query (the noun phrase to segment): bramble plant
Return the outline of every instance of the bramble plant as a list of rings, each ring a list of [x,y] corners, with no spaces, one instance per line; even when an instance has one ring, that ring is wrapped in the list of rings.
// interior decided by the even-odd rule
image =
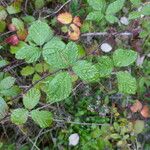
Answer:
[[[125,149],[144,148],[144,144],[140,144],[147,142],[145,137],[144,142],[138,141],[139,135],[148,134],[150,127],[148,121],[143,121],[150,117],[149,99],[150,73],[149,69],[150,65],[149,61],[150,53],[149,49],[150,45],[150,24],[149,20],[150,14],[150,3],[146,1],[136,0],[82,0],[84,1],[72,0],[56,2],[49,0],[40,0],[30,1],[17,0],[7,5],[2,0],[0,8],[0,48],[1,52],[0,63],[0,120],[2,122],[4,133],[7,136],[4,126],[8,119],[19,128],[24,135],[27,136],[28,123],[33,122],[32,130],[35,127],[43,128],[39,131],[35,143],[29,140],[34,146],[30,149],[38,148],[36,144],[43,131],[47,131],[46,128],[52,128],[48,137],[52,137],[53,149],[70,149],[69,146],[76,146],[78,149],[93,150],[116,149],[114,148]],[[53,12],[49,6],[56,7],[58,2],[62,6]],[[44,147],[49,141],[44,142]],[[0,140],[0,148],[3,147]],[[69,144],[65,141],[69,139]],[[57,125],[55,129],[55,121]],[[147,126],[147,131],[144,127]]]

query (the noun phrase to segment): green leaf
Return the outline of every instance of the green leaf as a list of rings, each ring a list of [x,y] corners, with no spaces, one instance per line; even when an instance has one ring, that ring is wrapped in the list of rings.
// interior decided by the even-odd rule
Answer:
[[[150,15],[150,4],[146,4],[146,6],[145,4],[141,11],[143,15]]]
[[[38,9],[42,9],[40,8],[44,7],[45,3],[45,0],[35,0],[35,8]]]
[[[15,14],[21,12],[21,2],[17,1],[13,3],[9,6],[7,6],[7,10],[9,14]]]
[[[111,57],[105,56],[100,57],[98,59],[98,63],[97,67],[99,72],[100,77],[106,77],[110,75],[113,69],[113,61],[109,58]]]
[[[35,88],[33,88],[27,92],[23,97],[23,103],[25,107],[25,108],[29,109],[33,109],[38,103],[40,99],[41,95],[39,90]]]
[[[130,0],[132,4],[138,6],[136,5],[140,5],[141,1],[142,0]]]
[[[122,67],[127,66],[133,63],[137,58],[137,52],[136,52],[132,50],[117,49],[113,54],[113,58],[114,64],[116,67]]]
[[[5,60],[0,60],[0,68],[3,67],[9,63]]]
[[[13,54],[17,54],[15,53],[20,50],[22,48],[28,45],[24,42],[23,41],[19,41],[19,44],[15,46],[11,46],[10,48],[10,52]]]
[[[28,117],[28,113],[29,113],[26,109],[20,108],[13,110],[11,114],[11,122],[17,125],[21,125],[25,123],[27,121]]]
[[[18,95],[20,92],[20,90],[18,86],[12,86],[11,88],[3,90],[0,91],[0,95],[5,96],[9,96],[10,98],[10,96],[14,97]]]
[[[5,20],[7,16],[7,12],[6,12],[4,7],[0,6],[0,21]]]
[[[143,120],[136,120],[134,124],[134,132],[138,134],[142,132],[144,130],[145,126],[145,124]]]
[[[45,63],[39,63],[35,65],[35,71],[41,73],[47,71],[49,69],[49,65]]]
[[[118,18],[112,15],[106,15],[105,18],[108,22],[112,24],[116,22],[118,22]]]
[[[123,8],[125,0],[116,0],[116,1],[110,4],[109,5],[106,11],[107,16],[108,14],[112,15],[118,12]]]
[[[45,128],[50,127],[50,126],[52,122],[52,113],[48,111],[44,111],[34,110],[32,111],[31,112],[31,116],[35,123],[39,125],[41,128]]]
[[[16,28],[19,32],[20,31],[24,30],[24,24],[22,20],[17,18],[12,18],[12,23]]]
[[[22,67],[21,74],[21,75],[26,76],[32,75],[35,71],[33,67],[31,66],[27,66],[23,68]]]
[[[43,56],[46,62],[52,66],[53,68],[57,69],[61,69],[66,68],[74,64],[76,61],[78,57],[78,49],[77,45],[73,42],[69,42],[66,46],[60,39],[56,38],[54,38],[44,46],[43,51]]]
[[[121,71],[117,73],[118,87],[120,93],[129,94],[135,94],[137,89],[137,85],[136,80],[134,77],[132,77],[130,73],[126,72],[123,72]]]
[[[8,107],[6,102],[5,101],[1,96],[0,99],[0,120],[4,118],[6,115],[8,111]]]
[[[17,51],[16,56],[17,59],[26,59],[24,60],[28,63],[36,62],[39,58],[41,55],[41,49],[37,47],[26,45],[27,46],[23,47]]]
[[[100,12],[102,11],[93,11],[91,12],[87,15],[86,20],[95,21],[100,21],[103,17],[104,15]]]
[[[91,0],[87,0],[88,4],[95,10],[102,10],[102,9],[105,5],[105,0],[93,0],[95,1]]]
[[[69,96],[72,90],[72,81],[70,75],[66,72],[61,72],[57,74],[54,78],[50,80],[48,84],[46,85],[47,89],[46,87],[46,93],[48,97],[48,102],[53,103],[53,102],[57,102],[65,99]]]
[[[93,82],[98,80],[99,78],[99,74],[97,69],[96,66],[89,62],[85,60],[81,60],[83,61],[78,61],[73,67],[73,71],[84,81],[89,82]]]
[[[39,20],[34,22],[33,22],[29,29],[29,39],[33,41],[38,45],[42,45],[46,42],[48,38],[52,38],[53,34],[53,32],[49,26],[48,25],[48,24]]]
[[[6,22],[1,20],[0,21],[0,32],[4,32],[6,28]]]
[[[0,90],[5,90],[11,88],[14,84],[16,79],[13,77],[8,77],[4,78],[4,79],[0,81]]]
[[[131,20],[136,19],[141,17],[141,12],[135,11],[131,12],[129,15],[129,19]]]

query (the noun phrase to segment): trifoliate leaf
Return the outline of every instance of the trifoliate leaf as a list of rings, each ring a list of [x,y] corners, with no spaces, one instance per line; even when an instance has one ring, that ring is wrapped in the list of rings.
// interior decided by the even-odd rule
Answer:
[[[75,63],[78,57],[78,48],[76,44],[72,42],[70,42],[66,45],[60,40],[56,38],[54,38],[44,46],[43,51],[43,56],[46,62],[52,66],[54,68],[59,69],[66,68],[70,66],[74,63]]]
[[[17,125],[21,125],[25,123],[27,121],[28,115],[29,112],[25,109],[21,108],[20,108],[13,110],[11,116],[11,122]]]
[[[38,103],[40,99],[40,97],[41,95],[39,90],[35,88],[33,88],[27,92],[23,97],[23,103],[25,107],[25,108],[29,109],[33,109]]]
[[[4,118],[6,115],[8,111],[8,107],[6,102],[5,101],[1,96],[0,99],[0,120]]]
[[[109,5],[107,9],[106,12],[107,16],[108,14],[112,15],[120,11],[124,5],[125,0],[117,0],[112,3],[110,4]]]
[[[41,55],[41,51],[40,48],[32,46],[26,45],[27,46],[23,47],[17,51],[16,56],[17,59],[26,59],[24,60],[28,63],[31,63],[37,61]]]
[[[72,80],[70,75],[66,72],[62,72],[58,73],[53,79],[49,79],[51,80],[47,83],[46,88],[46,93],[48,97],[48,102],[52,103],[60,101],[66,99],[70,94],[72,90]]]
[[[42,128],[50,127],[50,126],[52,122],[52,113],[48,111],[44,111],[35,110],[31,111],[31,116],[35,123],[37,124]]]
[[[16,79],[13,77],[8,77],[4,78],[4,79],[0,81],[0,90],[5,90],[11,88],[14,84]]]
[[[106,77],[110,75],[113,69],[113,61],[109,58],[111,57],[105,56],[100,57],[98,59],[98,63],[97,68],[99,72],[100,77]]]
[[[132,50],[128,50],[118,49],[113,53],[113,57],[114,65],[117,67],[122,67],[127,66],[131,64],[136,60],[138,55],[136,54],[138,53]]]
[[[33,22],[29,29],[29,39],[34,42],[38,45],[42,45],[49,39],[47,38],[52,38],[53,34],[52,30],[51,29],[48,25],[48,24],[39,20],[34,22]]]
[[[131,74],[127,72],[123,72],[121,71],[117,73],[118,88],[120,93],[127,94],[135,94],[137,89],[137,83],[135,78],[131,76]]]
[[[99,79],[99,75],[98,70],[93,64],[85,60],[81,60],[83,61],[78,61],[73,67],[73,71],[83,80],[87,82],[93,82],[98,80]]]
[[[32,75],[34,72],[35,71],[33,67],[31,66],[28,66],[24,67],[21,71],[21,75],[26,76]]]

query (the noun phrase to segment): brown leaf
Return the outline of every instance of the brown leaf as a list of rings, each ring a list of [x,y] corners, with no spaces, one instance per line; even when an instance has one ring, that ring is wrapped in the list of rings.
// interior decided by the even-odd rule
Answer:
[[[146,105],[144,105],[140,113],[141,113],[141,115],[145,118],[149,118],[150,116],[150,111],[148,106]]]
[[[80,35],[80,30],[75,24],[71,24],[70,27],[70,31],[69,29],[68,34],[70,39],[75,41],[79,39]]]
[[[75,16],[73,20],[73,23],[79,27],[81,27],[82,23],[81,25],[81,21],[79,17],[77,16]]]
[[[70,24],[71,23],[73,18],[71,14],[69,12],[65,12],[60,14],[57,16],[57,19],[60,23],[65,24]]]
[[[18,31],[17,34],[19,39],[23,41],[25,40],[28,34],[28,32],[25,28],[23,31]]]
[[[138,100],[136,100],[136,101],[130,108],[133,113],[140,111],[141,111],[142,107],[142,103]]]

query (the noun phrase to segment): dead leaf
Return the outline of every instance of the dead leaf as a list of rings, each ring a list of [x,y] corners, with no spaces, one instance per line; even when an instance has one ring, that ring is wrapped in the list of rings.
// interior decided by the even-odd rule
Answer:
[[[17,35],[13,34],[15,35],[12,35],[9,37],[5,39],[5,42],[12,45],[17,45],[19,43],[19,39],[18,39]]]
[[[77,16],[75,16],[73,20],[73,23],[79,27],[81,27],[82,23],[81,25],[81,21],[79,17]]]
[[[148,106],[146,105],[144,105],[140,113],[141,113],[141,115],[145,118],[149,118],[150,116],[150,111]]]
[[[80,35],[80,30],[75,24],[71,24],[70,27],[70,31],[69,29],[68,34],[70,39],[75,41],[79,39]]]
[[[25,40],[28,34],[28,32],[25,28],[23,31],[18,31],[17,34],[19,39],[23,41]]]
[[[142,103],[138,100],[136,100],[136,101],[130,108],[133,113],[140,111],[141,111],[142,107]]]
[[[60,23],[65,24],[70,24],[71,23],[73,19],[72,15],[68,12],[66,12],[59,14],[57,17],[57,19]]]

